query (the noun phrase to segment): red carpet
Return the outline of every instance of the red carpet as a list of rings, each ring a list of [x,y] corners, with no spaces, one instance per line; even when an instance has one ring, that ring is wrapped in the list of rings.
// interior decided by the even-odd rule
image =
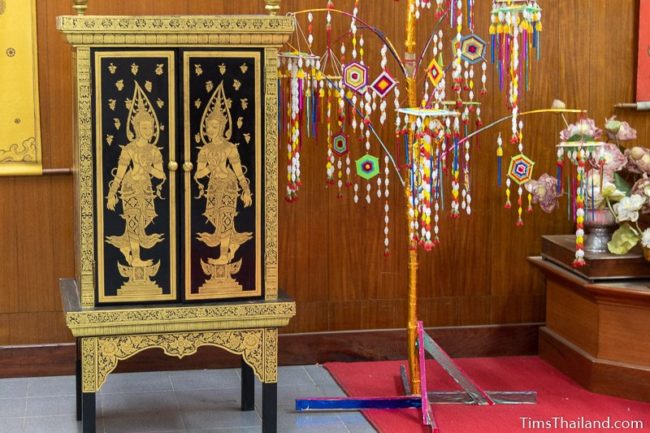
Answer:
[[[536,405],[496,406],[480,406],[441,404],[433,405],[434,416],[442,433],[469,433],[564,432],[650,432],[650,404],[590,393],[538,357],[505,357],[501,358],[476,358],[456,360],[460,368],[479,386],[488,391],[538,391],[538,401]],[[329,363],[324,365],[349,396],[384,396],[399,395],[402,389],[399,368],[406,361],[385,361],[387,362]],[[414,409],[402,410],[368,410],[363,413],[380,433],[414,433],[425,432],[419,422],[419,411]],[[457,385],[432,361],[427,361],[428,389],[438,391],[458,390]],[[617,430],[614,422],[642,421],[642,426],[619,425]],[[605,428],[607,424],[595,425],[588,422],[606,422],[609,417],[610,429]]]

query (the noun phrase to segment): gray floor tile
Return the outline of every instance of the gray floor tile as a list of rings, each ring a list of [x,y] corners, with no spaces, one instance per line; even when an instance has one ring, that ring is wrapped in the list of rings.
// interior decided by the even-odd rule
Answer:
[[[311,386],[301,386],[293,388],[282,388],[278,387],[278,407],[286,407],[295,408],[295,400],[301,398],[317,398],[325,396],[319,387],[315,385]],[[261,394],[260,396],[260,404],[261,402]]]
[[[226,390],[204,390],[182,391],[176,391],[176,395],[182,410],[197,410],[208,409],[216,405],[228,409],[240,409],[240,393],[238,389],[228,389]]]
[[[148,373],[136,373],[114,374],[109,375],[107,380],[100,390],[100,394],[127,393],[158,392],[165,391],[173,391],[172,385],[168,374],[163,372],[152,372]]]
[[[132,393],[108,394],[101,396],[100,402],[99,419],[103,424],[105,433],[129,433],[179,431],[184,433],[185,429],[175,396],[172,392],[152,392],[148,393]]]
[[[131,393],[111,394],[103,395],[100,400],[101,410],[101,415],[105,417],[121,415],[126,416],[136,416],[139,414],[157,411],[161,413],[170,412],[177,412],[179,409],[177,401],[173,392],[150,392],[148,393]]]
[[[0,398],[19,398],[27,396],[27,390],[28,378],[17,378],[15,379],[0,379]]]
[[[117,413],[102,417],[105,433],[122,433],[185,432],[185,428],[182,418],[181,413],[177,411],[158,411],[153,408],[145,412],[141,412],[135,415],[131,414],[126,415]]]
[[[22,432],[22,428],[24,420],[24,417],[5,418],[3,417],[0,423],[0,433],[15,433]]]
[[[336,383],[328,371],[321,365],[309,365],[304,367],[308,374],[316,385],[319,385],[323,384],[328,385],[335,385]]]
[[[372,426],[360,412],[354,411],[352,412],[338,412],[339,417],[351,433],[375,433],[376,431]]]
[[[323,397],[325,396],[317,385],[306,385],[302,386],[297,386],[293,388],[289,387],[282,387],[278,386],[278,392],[277,403],[279,408],[281,407],[293,410],[295,407],[295,400],[299,398],[310,398]],[[255,408],[258,413],[261,414],[262,408],[262,391],[261,386],[256,387],[255,400]]]
[[[0,419],[7,417],[24,417],[25,413],[26,405],[26,398],[18,398],[14,399],[0,399]]]
[[[324,385],[318,385],[318,387],[324,397],[346,397],[346,395],[344,391],[337,385],[336,384],[328,385],[322,384]]]
[[[74,415],[64,415],[62,416],[28,417],[26,417],[23,429],[23,433],[81,433],[81,423],[77,422]]]
[[[258,426],[256,427],[245,427],[239,428],[235,427],[231,428],[203,430],[188,430],[188,433],[260,433],[262,428]]]
[[[133,433],[156,432],[185,432],[185,427],[181,414],[168,400],[170,399],[175,401],[173,394],[167,394],[165,399],[158,397],[152,400],[146,400],[137,404],[138,408],[131,407],[127,410],[123,407],[121,403],[117,404],[120,410],[114,409],[104,410],[101,416],[101,420],[104,425],[104,431],[107,433]],[[113,397],[118,396],[132,396],[136,394],[112,394]],[[153,393],[139,394],[144,398]],[[125,406],[129,402],[124,402]]]
[[[193,371],[169,372],[174,391],[199,390],[234,388],[240,389],[241,381],[240,377],[237,373],[237,369],[224,369],[220,370],[209,370]]]
[[[55,377],[30,378],[28,381],[27,397],[35,396],[39,397],[54,396],[75,395],[75,390],[76,388],[74,376],[59,376]]]
[[[201,371],[122,374],[111,375],[97,396],[97,433],[261,433],[261,414],[262,385],[256,380],[256,411],[240,412],[240,382],[239,369]],[[27,396],[22,398],[0,398],[0,433],[80,433],[80,424],[75,420],[74,376],[60,377],[0,380],[0,395]],[[334,397],[345,395],[323,367],[317,366],[281,367],[279,371],[278,398],[278,431],[284,433],[300,432],[305,433],[370,433],[375,431],[358,412],[295,412],[295,398]]]
[[[55,415],[66,415],[75,414],[76,408],[76,401],[74,396],[61,396],[57,397],[33,397],[27,398],[25,417],[35,417]]]
[[[224,391],[212,390],[190,391],[180,391],[176,393],[180,406],[186,428],[194,430],[239,427],[261,426],[261,419],[256,411],[244,412],[240,411],[239,390],[232,389]]]
[[[286,408],[278,408],[278,430],[284,433],[295,432],[344,433],[350,433],[336,413],[332,412],[324,412],[314,413],[316,412],[301,413],[290,410]]]
[[[278,387],[290,387],[297,386],[314,385],[315,383],[307,372],[307,370],[302,366],[289,366],[280,368],[278,374]]]
[[[256,412],[243,412],[232,409],[228,410],[221,408],[217,408],[213,410],[204,410],[198,411],[182,412],[183,422],[188,429],[213,429],[220,426],[225,428],[240,427],[246,427],[248,428],[255,427],[260,430],[261,420]]]

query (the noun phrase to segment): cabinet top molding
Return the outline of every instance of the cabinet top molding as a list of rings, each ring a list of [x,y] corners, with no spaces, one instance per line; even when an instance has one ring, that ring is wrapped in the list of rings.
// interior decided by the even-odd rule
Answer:
[[[70,42],[80,42],[75,36],[104,35],[129,35],[142,36],[187,35],[220,36],[245,35],[251,37],[265,35],[282,36],[284,41],[295,29],[295,18],[286,16],[244,15],[214,16],[197,16],[57,16],[57,29],[68,36]]]
[[[265,0],[265,9],[269,15],[278,15],[280,8],[281,0]],[[83,16],[87,10],[88,4],[88,0],[73,0],[73,9],[76,11],[78,15]]]

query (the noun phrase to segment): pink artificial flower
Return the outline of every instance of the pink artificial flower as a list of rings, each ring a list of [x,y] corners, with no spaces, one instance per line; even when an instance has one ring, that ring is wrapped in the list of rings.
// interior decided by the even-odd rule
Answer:
[[[561,131],[560,136],[561,140],[565,142],[570,141],[596,141],[602,136],[602,130],[596,126],[593,119],[585,118],[586,119],[581,119],[575,123],[570,125],[565,129]]]
[[[532,180],[526,183],[525,187],[528,192],[532,194],[533,198],[533,203],[538,203],[543,211],[550,214],[558,205],[557,179],[545,173],[540,176],[539,180]]]
[[[623,122],[616,120],[616,116],[612,116],[612,117],[606,120],[605,128],[610,139],[615,140],[622,141],[635,140],[637,137],[637,131],[633,128],[626,122]]]
[[[633,128],[626,122],[622,122],[619,130],[616,135],[616,138],[620,141],[624,141],[633,140],[637,139],[637,131]]]
[[[646,148],[637,146],[625,150],[625,155],[628,159],[627,170],[632,173],[639,174],[650,174],[650,150]]]
[[[613,178],[614,173],[623,169],[628,164],[628,158],[622,153],[617,145],[610,143],[606,143],[597,150],[592,157],[591,160],[592,165],[596,168],[600,168],[601,161],[604,161],[603,169],[606,180]]]
[[[636,194],[646,198],[646,201],[641,211],[644,215],[650,213],[650,196],[650,179],[644,173],[643,177],[639,178],[635,183],[632,188],[630,194],[632,195]]]

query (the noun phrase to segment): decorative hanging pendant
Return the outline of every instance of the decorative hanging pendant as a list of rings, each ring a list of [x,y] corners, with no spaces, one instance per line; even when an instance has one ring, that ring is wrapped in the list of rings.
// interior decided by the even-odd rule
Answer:
[[[368,84],[368,68],[364,65],[358,62],[353,62],[344,66],[343,73],[343,84],[350,89],[358,93],[363,93],[363,92]]]

